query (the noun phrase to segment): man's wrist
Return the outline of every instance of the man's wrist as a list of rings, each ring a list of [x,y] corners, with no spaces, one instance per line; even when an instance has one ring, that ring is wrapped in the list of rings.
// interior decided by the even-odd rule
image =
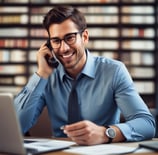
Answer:
[[[35,73],[40,77],[46,79],[50,76],[47,74],[42,73],[38,71]]]

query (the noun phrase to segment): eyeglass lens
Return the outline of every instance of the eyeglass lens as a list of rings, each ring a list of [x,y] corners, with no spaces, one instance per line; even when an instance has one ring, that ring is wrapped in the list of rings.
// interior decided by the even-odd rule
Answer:
[[[52,45],[53,48],[60,48],[62,40],[67,44],[70,45],[74,44],[76,41],[76,37],[78,33],[82,33],[80,32],[76,32],[74,33],[70,33],[66,35],[65,35],[63,39],[55,38],[51,38],[50,41]]]

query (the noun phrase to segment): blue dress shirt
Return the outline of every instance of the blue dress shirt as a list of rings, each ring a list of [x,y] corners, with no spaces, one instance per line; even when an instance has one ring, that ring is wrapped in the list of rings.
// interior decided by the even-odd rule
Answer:
[[[78,78],[78,83],[76,87],[78,95],[79,103],[81,110],[81,115],[83,120],[89,120],[99,125],[114,125],[120,128],[127,141],[137,141],[152,138],[155,134],[155,122],[153,117],[149,111],[146,105],[139,95],[136,91],[132,80],[124,64],[118,61],[102,57],[95,57],[91,55],[87,50],[87,60],[85,65],[82,71],[78,77],[82,75],[82,78]],[[45,106],[47,106],[48,111],[52,127],[53,136],[57,137],[61,137],[66,136],[61,129],[60,131],[60,127],[67,124],[68,108],[68,99],[71,89],[73,79],[66,74],[62,65],[60,64],[57,69],[56,68],[48,79],[44,79],[40,77],[35,73],[33,75],[30,79],[27,84],[23,89],[17,96],[14,102],[15,106],[21,125],[22,129],[24,133],[28,131],[36,122],[40,114]],[[120,123],[120,113],[124,116],[126,122]]]

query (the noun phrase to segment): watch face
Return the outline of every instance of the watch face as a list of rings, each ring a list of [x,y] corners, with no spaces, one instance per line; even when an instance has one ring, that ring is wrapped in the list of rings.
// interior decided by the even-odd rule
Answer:
[[[108,128],[106,131],[106,135],[110,138],[115,138],[116,134],[115,130],[112,128]]]

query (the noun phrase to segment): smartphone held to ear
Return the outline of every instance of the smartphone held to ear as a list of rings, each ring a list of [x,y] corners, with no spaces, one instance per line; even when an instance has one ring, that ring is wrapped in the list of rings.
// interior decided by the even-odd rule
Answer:
[[[54,57],[50,58],[49,55],[46,55],[45,57],[47,62],[49,66],[53,68],[57,68],[59,64],[57,60],[56,61]]]
[[[55,59],[57,58],[52,57],[51,59],[48,54],[47,56],[46,54],[45,58],[49,66],[53,68],[57,68],[59,64],[59,62]],[[46,46],[49,48],[50,52],[53,50],[50,44],[49,40],[47,40]]]

